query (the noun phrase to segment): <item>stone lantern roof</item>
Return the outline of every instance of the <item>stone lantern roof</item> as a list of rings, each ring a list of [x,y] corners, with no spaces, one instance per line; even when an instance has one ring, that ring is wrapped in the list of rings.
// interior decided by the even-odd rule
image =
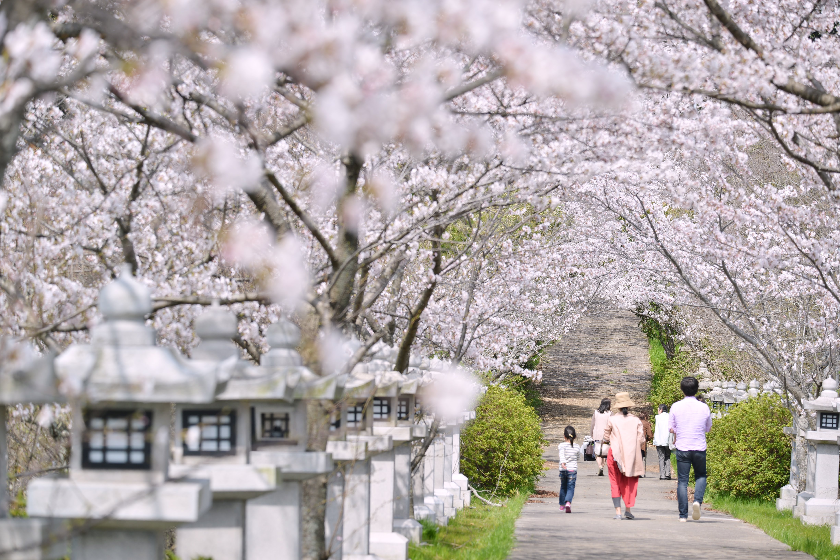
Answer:
[[[99,305],[105,321],[91,329],[91,344],[73,344],[55,360],[56,375],[72,390],[81,393],[88,402],[157,403],[201,403],[213,401],[218,391],[224,387],[235,364],[235,359],[220,363],[214,360],[188,360],[175,349],[156,346],[156,331],[146,326],[144,317],[152,310],[149,289],[132,277],[130,268],[124,267],[120,277],[101,290],[99,298]]]
[[[818,398],[813,400],[804,402],[804,407],[809,410],[824,411],[834,411],[838,397],[837,389],[838,385],[837,383],[833,378],[829,377],[822,382],[822,390]]]

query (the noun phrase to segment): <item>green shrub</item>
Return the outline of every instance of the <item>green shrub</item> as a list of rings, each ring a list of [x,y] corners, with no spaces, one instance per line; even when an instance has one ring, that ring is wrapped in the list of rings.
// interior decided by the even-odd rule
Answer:
[[[490,386],[477,407],[475,420],[467,425],[461,436],[461,466],[463,474],[468,477],[473,485],[503,496],[511,495],[518,489],[534,483],[543,470],[542,448],[547,443],[543,436],[538,415],[519,391],[499,386]]]
[[[711,492],[726,494],[734,497],[767,500],[775,500],[781,487],[788,482],[791,444],[789,438],[781,429],[791,424],[791,416],[778,395],[762,395],[733,406],[724,417],[714,420],[712,429],[707,438],[708,447],[707,454],[708,484]]]
[[[649,339],[652,374],[650,393],[648,399],[655,412],[661,403],[670,406],[684,397],[680,389],[680,383],[683,377],[695,374],[697,369],[696,360],[677,347],[674,358],[670,360],[666,358],[665,353],[658,339]]]

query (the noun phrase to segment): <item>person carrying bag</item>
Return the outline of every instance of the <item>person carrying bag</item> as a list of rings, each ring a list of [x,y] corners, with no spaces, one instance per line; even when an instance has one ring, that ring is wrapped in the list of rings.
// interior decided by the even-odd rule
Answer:
[[[606,460],[610,482],[612,500],[615,507],[615,520],[621,520],[621,500],[625,503],[624,518],[631,520],[635,518],[631,510],[635,503],[639,477],[644,475],[644,463],[642,457],[642,450],[646,444],[643,426],[639,418],[629,414],[629,410],[634,404],[627,392],[617,393],[615,405],[620,412],[610,418],[604,433],[604,442],[609,444]]]

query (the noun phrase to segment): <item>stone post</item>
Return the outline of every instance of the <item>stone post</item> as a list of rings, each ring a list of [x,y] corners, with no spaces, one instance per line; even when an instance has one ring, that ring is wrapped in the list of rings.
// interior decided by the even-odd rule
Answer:
[[[784,433],[788,435],[793,436],[791,452],[790,471],[789,483],[781,488],[780,493],[780,497],[776,501],[776,506],[778,511],[789,511],[793,510],[796,503],[797,494],[798,466],[796,458],[797,454],[796,422],[794,419],[794,426],[787,427],[783,428]]]
[[[817,430],[806,431],[805,438],[808,443],[808,469],[806,481],[806,492],[814,496],[809,499],[805,496],[801,519],[804,524],[821,525],[833,523],[838,504],[838,473],[840,469],[840,458],[838,454],[838,437],[840,437],[840,414],[836,410],[837,396],[837,383],[830,376],[823,383],[819,398],[804,403],[806,409],[817,411]]]

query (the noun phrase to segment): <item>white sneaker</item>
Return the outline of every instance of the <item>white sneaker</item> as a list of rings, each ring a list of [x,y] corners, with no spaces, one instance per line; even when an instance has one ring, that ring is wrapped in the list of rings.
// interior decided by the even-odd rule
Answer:
[[[696,521],[700,519],[701,515],[701,510],[700,503],[696,501],[695,501],[692,506],[692,519]]]

